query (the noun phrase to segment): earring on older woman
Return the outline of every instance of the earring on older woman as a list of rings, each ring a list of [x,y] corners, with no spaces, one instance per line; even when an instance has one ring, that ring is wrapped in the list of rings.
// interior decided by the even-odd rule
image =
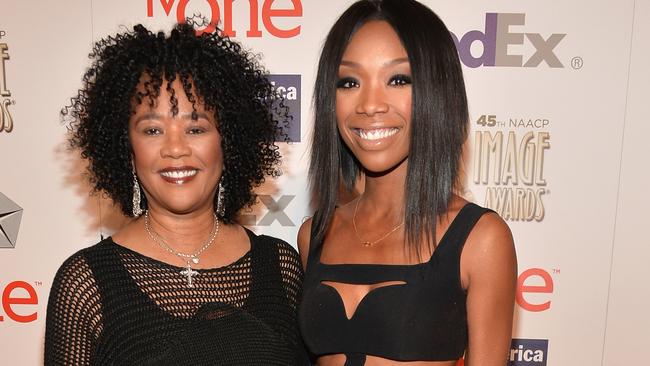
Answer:
[[[216,214],[220,217],[224,217],[225,213],[225,190],[222,184],[223,179],[220,179],[218,187],[217,200]]]
[[[133,187],[132,210],[132,217],[138,217],[144,213],[141,207],[141,192],[140,188],[135,169],[134,166],[132,170],[133,182]]]

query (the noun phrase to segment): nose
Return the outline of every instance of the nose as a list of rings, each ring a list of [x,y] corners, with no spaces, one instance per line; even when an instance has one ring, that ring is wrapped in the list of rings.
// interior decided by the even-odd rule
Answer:
[[[356,109],[356,113],[365,114],[371,117],[377,113],[387,113],[389,106],[386,100],[386,94],[382,87],[379,83],[366,83],[365,87],[362,87],[360,91],[361,97]]]
[[[172,158],[176,159],[182,157],[191,155],[191,149],[186,136],[181,129],[172,128],[167,130],[164,136],[164,141],[160,151],[162,157]]]

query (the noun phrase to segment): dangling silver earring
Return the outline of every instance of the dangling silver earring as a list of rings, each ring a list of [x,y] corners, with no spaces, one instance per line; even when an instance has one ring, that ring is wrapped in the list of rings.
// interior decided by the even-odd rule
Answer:
[[[139,184],[135,170],[134,166],[132,170],[133,182],[133,188],[132,209],[132,213],[133,217],[138,217],[144,213],[141,207],[141,192]]]
[[[222,184],[222,180],[221,178],[218,186],[217,201],[216,214],[220,217],[224,217],[225,211],[225,190]]]

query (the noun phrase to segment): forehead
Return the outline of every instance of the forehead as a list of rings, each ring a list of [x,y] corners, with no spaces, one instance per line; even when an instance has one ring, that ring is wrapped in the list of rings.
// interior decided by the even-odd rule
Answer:
[[[172,110],[177,108],[182,111],[186,109],[200,111],[207,109],[203,98],[198,92],[192,79],[190,77],[187,81],[190,85],[189,91],[191,98],[187,95],[181,79],[177,76],[170,85],[168,79],[164,78],[157,80],[148,73],[145,72],[140,78],[133,96],[132,102],[135,113],[151,111],[152,110]],[[190,99],[196,100],[193,105]],[[172,90],[167,90],[169,86]]]
[[[384,57],[398,58],[407,56],[407,53],[399,37],[393,28],[388,22],[381,20],[372,20],[361,26],[354,34],[350,40],[343,55],[344,60],[364,58],[371,57],[371,58]]]

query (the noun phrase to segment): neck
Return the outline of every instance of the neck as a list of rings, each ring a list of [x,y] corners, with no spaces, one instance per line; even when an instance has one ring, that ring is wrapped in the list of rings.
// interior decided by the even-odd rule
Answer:
[[[365,188],[360,199],[362,200],[360,206],[365,206],[368,211],[376,213],[379,216],[400,218],[404,217],[405,188],[406,180],[407,162],[406,160],[390,171],[379,174],[371,173],[366,173],[365,180]]]
[[[149,222],[150,227],[170,246],[175,250],[188,253],[194,252],[204,245],[213,231],[215,222],[212,207],[186,214],[176,214],[171,212],[158,209],[152,207],[148,212]]]

